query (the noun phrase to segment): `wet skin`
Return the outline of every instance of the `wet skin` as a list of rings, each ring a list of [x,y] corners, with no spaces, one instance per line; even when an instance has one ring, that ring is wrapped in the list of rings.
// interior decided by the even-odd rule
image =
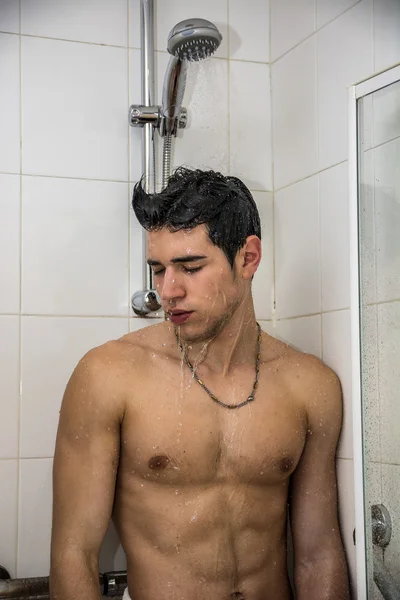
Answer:
[[[341,387],[334,373],[313,356],[301,353],[266,334],[262,335],[259,382],[254,401],[232,411],[216,403],[196,381],[182,357],[171,322],[142,329],[92,350],[81,360],[69,382],[63,399],[54,464],[54,501],[52,543],[52,597],[61,600],[77,597],[69,575],[78,573],[90,599],[98,598],[98,553],[112,515],[127,557],[128,586],[132,600],[290,600],[292,596],[287,574],[287,543],[286,534],[289,499],[296,560],[295,570],[296,590],[298,600],[348,600],[346,570],[337,519],[335,451],[341,424]],[[192,365],[198,357],[197,374],[218,399],[228,404],[240,404],[248,397],[254,382],[257,333],[249,283],[260,259],[253,235],[235,259],[235,277],[220,250],[211,245],[203,230],[196,230],[190,234],[158,232],[155,282],[167,305],[193,313],[179,328],[184,340],[189,343]],[[211,330],[226,313],[232,317],[202,355],[204,324]],[[185,251],[204,257],[193,266],[203,265],[196,275],[187,272]],[[315,578],[315,564],[322,576]]]
[[[286,388],[284,372],[289,362],[295,360],[295,352],[264,333],[264,345],[269,347],[261,359],[260,385],[254,402],[235,410],[229,410],[216,404],[192,377],[170,337],[171,324],[166,323],[145,330],[125,339],[124,359],[139,368],[144,386],[136,386],[135,369],[125,387],[133,391],[121,426],[121,449],[114,509],[114,520],[128,558],[129,588],[133,598],[148,600],[155,598],[216,599],[241,598],[245,600],[290,599],[291,595],[286,572],[286,522],[289,479],[301,456],[306,436],[306,417],[304,407]],[[222,399],[236,398],[253,383],[254,367],[249,366],[235,372],[235,390],[231,389],[232,379],[222,382],[208,378],[210,388]],[[162,347],[162,339],[170,342]]]

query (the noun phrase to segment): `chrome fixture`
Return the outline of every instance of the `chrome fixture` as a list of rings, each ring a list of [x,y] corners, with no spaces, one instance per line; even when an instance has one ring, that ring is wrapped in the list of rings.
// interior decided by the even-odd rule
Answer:
[[[374,547],[386,548],[391,541],[392,527],[390,513],[384,505],[380,504],[371,506],[372,528],[372,539]],[[374,581],[385,600],[400,600],[400,590],[396,582],[381,558],[375,549],[373,557],[373,575]]]
[[[164,78],[161,106],[155,104],[154,79],[154,0],[141,0],[141,34],[142,104],[131,105],[129,109],[129,122],[131,126],[143,128],[142,155],[144,188],[149,193],[156,193],[156,130],[164,140],[162,170],[162,188],[167,185],[171,170],[172,137],[176,137],[178,130],[186,127],[187,119],[187,111],[182,105],[185,90],[188,62],[202,60],[212,55],[222,42],[222,36],[214,24],[204,19],[187,19],[174,26],[168,37],[167,49],[171,56]],[[144,264],[144,275],[145,289],[134,294],[131,301],[133,311],[139,316],[145,317],[161,309],[160,300],[153,286],[152,272],[149,266]],[[147,253],[147,233],[143,236],[145,257]]]
[[[46,600],[50,598],[49,590],[49,577],[35,577],[12,579],[6,569],[0,565],[0,599],[14,599]],[[103,574],[99,574],[99,588],[102,596],[115,597],[122,597],[124,591],[127,586],[127,571],[111,571]]]
[[[380,504],[371,506],[372,526],[372,540],[374,545],[384,548],[388,545],[391,539],[392,529],[391,517],[388,510],[384,505]]]

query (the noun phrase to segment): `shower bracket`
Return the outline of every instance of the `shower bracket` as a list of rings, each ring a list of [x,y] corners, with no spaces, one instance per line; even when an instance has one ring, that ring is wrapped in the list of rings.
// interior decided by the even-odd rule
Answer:
[[[158,129],[161,137],[166,136],[166,129],[165,125],[166,119],[161,112],[161,106],[153,106],[137,105],[135,104],[130,106],[129,113],[129,122],[132,127],[143,127],[147,124],[151,124],[153,127]],[[177,130],[185,128],[187,123],[187,109],[182,106],[179,118],[175,120],[175,125],[172,132],[172,135],[177,136]]]

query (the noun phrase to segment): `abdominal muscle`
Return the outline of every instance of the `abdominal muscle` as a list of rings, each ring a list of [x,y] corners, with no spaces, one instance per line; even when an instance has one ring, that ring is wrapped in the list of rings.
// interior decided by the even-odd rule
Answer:
[[[116,492],[113,518],[127,557],[129,594],[133,600],[286,600],[292,598],[286,570],[286,513],[287,481],[269,486],[246,484],[234,484],[222,481],[206,485],[175,486],[120,474]]]

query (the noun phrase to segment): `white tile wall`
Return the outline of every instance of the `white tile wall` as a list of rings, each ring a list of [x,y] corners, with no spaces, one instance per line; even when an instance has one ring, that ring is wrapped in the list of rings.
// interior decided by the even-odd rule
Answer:
[[[0,481],[3,482],[0,497],[0,547],[1,565],[8,570],[13,579],[16,575],[17,528],[18,508],[18,460],[0,460]]]
[[[372,19],[372,0],[362,0],[351,9],[322,29],[317,33],[318,49],[318,115],[319,137],[319,168],[323,169],[346,160],[348,156],[347,117],[348,109],[348,101],[347,86],[351,85],[373,73],[373,57],[372,38],[373,34]]]
[[[19,313],[20,280],[20,178],[16,175],[0,175],[0,280],[2,285],[0,297],[0,313]]]
[[[19,33],[19,2],[15,0],[1,0],[0,5],[0,31],[3,32]]]
[[[340,526],[349,569],[351,587],[355,598],[356,592],[356,549],[353,540],[353,533],[355,526],[354,495],[354,471],[353,460],[347,460],[339,458],[337,462],[338,495],[339,499],[339,514]]]
[[[320,270],[319,247],[318,202],[318,176],[314,176],[279,191],[275,193],[274,215],[275,221],[275,230],[276,316],[282,318],[318,313],[321,309],[320,300]]]
[[[325,25],[340,15],[361,0],[316,0],[316,13],[317,29]]]
[[[20,455],[24,457],[53,457],[55,439],[62,397],[68,380],[81,357],[91,348],[120,337],[128,332],[128,319],[75,318],[41,317],[22,317],[22,377],[21,426]]]
[[[277,189],[315,173],[318,169],[317,97],[316,92],[316,41],[314,36],[300,45],[291,52],[272,65],[272,117],[274,160],[274,188]]]
[[[374,67],[377,72],[397,63],[400,62],[400,38],[399,34],[400,24],[400,3],[396,0],[374,0],[374,43],[375,63]]]
[[[127,0],[115,0],[111,3],[107,0],[86,0],[82,2],[65,2],[65,0],[21,0],[21,33],[36,36],[55,38],[108,45],[127,46]]]
[[[17,577],[25,577],[45,576],[49,574],[50,559],[51,511],[52,495],[52,459],[24,459],[20,461],[20,483],[18,529]]]
[[[400,238],[399,234],[400,218],[400,180],[398,174],[398,167],[400,159],[400,137],[395,140],[374,149],[374,170],[375,176],[374,185],[375,205],[376,251],[377,297],[378,301],[386,301],[400,298],[400,280],[398,275],[400,267]]]
[[[321,341],[321,314],[308,317],[301,317],[289,319],[284,319],[275,321],[271,334],[275,337],[289,344],[298,350],[312,354],[320,358],[322,354]]]
[[[398,117],[399,113],[400,97],[400,81],[373,93],[371,97],[373,101],[373,114],[371,120],[373,124],[373,135],[374,145],[377,146],[400,136],[400,121]]]
[[[0,34],[0,56],[8,58],[0,60],[0,129],[1,133],[0,156],[0,172],[11,173],[20,173],[20,95],[19,64],[20,58],[19,39],[17,36],[9,34]]]
[[[119,180],[128,181],[128,120],[127,51],[120,48],[28,37],[22,37],[22,129],[23,133],[22,164],[24,173],[57,176]]]
[[[258,64],[235,61],[230,61],[230,167],[231,173],[241,178],[250,189],[257,190],[272,190],[272,178],[271,121],[270,117],[271,109],[269,66],[264,64]]]
[[[22,216],[23,239],[22,274],[23,287],[22,300],[22,311],[26,314],[102,315],[129,317],[128,279],[128,247],[129,207],[128,184],[118,183],[43,177],[23,177],[23,201]]]
[[[350,304],[349,241],[349,217],[348,194],[348,164],[345,162],[320,173],[319,178],[320,218],[321,236],[321,274],[322,296],[322,310],[326,311],[349,308]]]
[[[400,464],[400,438],[399,434],[400,412],[399,396],[400,382],[400,372],[398,367],[400,359],[400,302],[378,304],[378,335],[379,369],[379,382],[381,442],[382,461],[392,463]]]
[[[17,458],[18,454],[19,384],[19,316],[0,316],[0,370],[1,392],[1,421],[4,425],[1,427],[0,446],[0,465],[1,459],[10,458]]]
[[[269,0],[259,1],[257,5],[257,10],[249,10],[249,6],[241,0],[229,0],[229,56],[234,59],[264,62],[269,62],[269,32],[270,28],[269,17],[270,9],[269,4]]]
[[[140,27],[140,0],[129,0],[129,47],[140,48],[141,44]]]
[[[351,349],[350,326],[350,310],[344,310],[326,313],[322,315],[322,357],[324,362],[335,371],[339,378],[342,386],[343,398],[343,419],[342,428],[337,455],[340,458],[344,458],[348,459],[353,457],[352,405],[351,390]]]
[[[276,59],[312,34],[315,27],[315,0],[271,0],[271,55],[272,61]]]
[[[142,153],[142,129],[138,127],[129,127],[130,154],[129,161],[129,181],[138,181],[141,177],[143,168]],[[133,104],[141,104],[142,100],[141,89],[141,61],[140,50],[129,50],[129,107]],[[157,102],[160,98],[160,95],[157,95]],[[157,61],[155,61],[155,68],[157,65]],[[159,137],[157,133],[156,140]]]
[[[156,41],[156,49],[161,50],[167,50],[167,44],[168,36],[173,27],[179,22],[187,19],[200,18],[209,20],[215,24],[218,28],[223,37],[221,44],[216,53],[216,56],[226,58],[228,55],[228,0],[202,0],[201,6],[199,6],[198,0],[169,0],[166,2],[162,0],[157,1],[157,21],[156,28],[157,32]]]
[[[260,216],[261,225],[262,247],[262,259],[252,283],[252,291],[256,316],[260,320],[267,320],[271,318],[274,296],[274,273],[273,250],[274,246],[273,231],[273,200],[272,193],[268,192],[251,192],[256,202]]]

